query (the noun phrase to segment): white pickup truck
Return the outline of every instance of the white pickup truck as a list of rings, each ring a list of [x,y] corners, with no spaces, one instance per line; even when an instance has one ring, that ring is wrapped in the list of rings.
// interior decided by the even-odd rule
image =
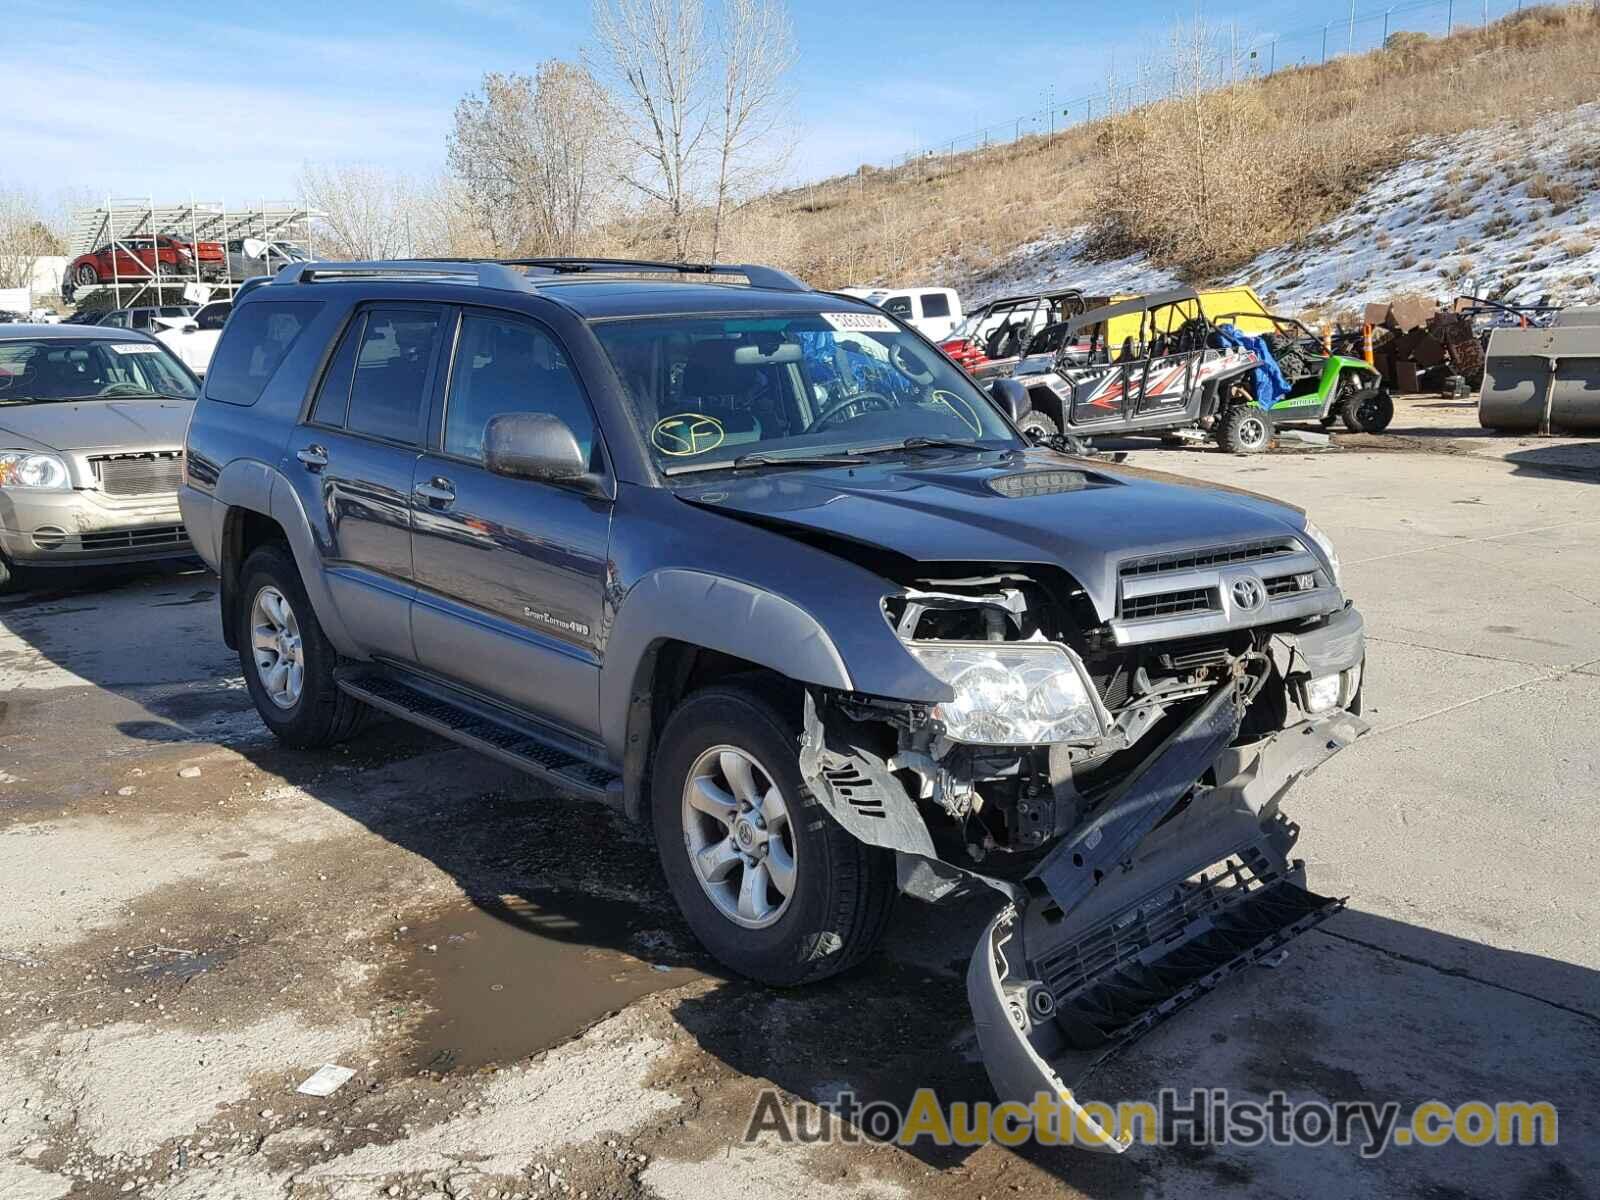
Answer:
[[[204,376],[223,327],[232,309],[232,302],[229,298],[205,303],[192,317],[180,318],[157,317],[155,322],[163,328],[153,335],[183,361],[196,375]]]
[[[863,299],[906,322],[930,340],[937,342],[947,337],[963,317],[959,294],[952,288],[867,288],[853,287],[838,289],[841,293]]]

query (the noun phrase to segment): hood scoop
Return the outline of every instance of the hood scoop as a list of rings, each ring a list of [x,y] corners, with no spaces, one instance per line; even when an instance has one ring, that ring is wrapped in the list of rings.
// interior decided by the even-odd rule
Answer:
[[[1105,477],[1077,470],[1061,469],[1040,469],[995,476],[986,481],[990,491],[1009,498],[1035,497],[1081,491],[1088,488],[1108,486],[1113,482]]]

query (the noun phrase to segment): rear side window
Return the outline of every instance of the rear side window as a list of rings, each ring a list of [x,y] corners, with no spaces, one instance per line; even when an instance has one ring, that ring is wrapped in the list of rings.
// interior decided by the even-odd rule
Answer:
[[[368,311],[355,363],[346,426],[349,431],[402,442],[419,442],[427,385],[443,322],[443,313],[436,309],[374,307]]]
[[[949,298],[944,293],[925,293],[922,297],[923,317],[928,318],[941,318],[950,316]]]
[[[294,344],[322,307],[321,301],[262,301],[242,306],[228,323],[207,370],[205,394],[208,398],[237,405],[254,404]]]
[[[313,423],[337,427],[343,426],[346,417],[356,356],[361,344],[367,316],[363,313],[357,315],[347,328],[319,388],[310,419]]]
[[[882,306],[885,312],[904,320],[910,320],[913,315],[911,298],[904,296],[899,296],[887,300]]]

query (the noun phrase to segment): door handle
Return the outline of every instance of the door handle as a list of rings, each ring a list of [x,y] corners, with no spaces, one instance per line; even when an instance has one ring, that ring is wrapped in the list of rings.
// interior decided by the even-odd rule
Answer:
[[[456,494],[452,482],[442,477],[435,477],[430,481],[418,483],[414,488],[414,495],[433,504],[447,505],[455,499]]]
[[[317,444],[312,444],[296,452],[297,459],[309,469],[316,470],[326,466],[328,462],[326,449],[322,446]]]

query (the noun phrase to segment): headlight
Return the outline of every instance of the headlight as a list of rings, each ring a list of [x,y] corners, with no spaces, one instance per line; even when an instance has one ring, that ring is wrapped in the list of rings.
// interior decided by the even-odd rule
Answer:
[[[65,462],[55,455],[22,451],[2,451],[0,455],[0,488],[19,488],[61,490],[70,489],[70,478]]]
[[[1341,564],[1331,539],[1307,517],[1304,527],[1304,533],[1320,548],[1327,560],[1332,571],[1334,586],[1341,586]]]
[[[1075,659],[1061,646],[1045,643],[909,643],[907,649],[933,674],[952,687],[955,697],[934,707],[934,715],[944,723],[948,737],[957,742],[990,745],[1035,745],[1099,738],[1104,732],[1094,696]]]

